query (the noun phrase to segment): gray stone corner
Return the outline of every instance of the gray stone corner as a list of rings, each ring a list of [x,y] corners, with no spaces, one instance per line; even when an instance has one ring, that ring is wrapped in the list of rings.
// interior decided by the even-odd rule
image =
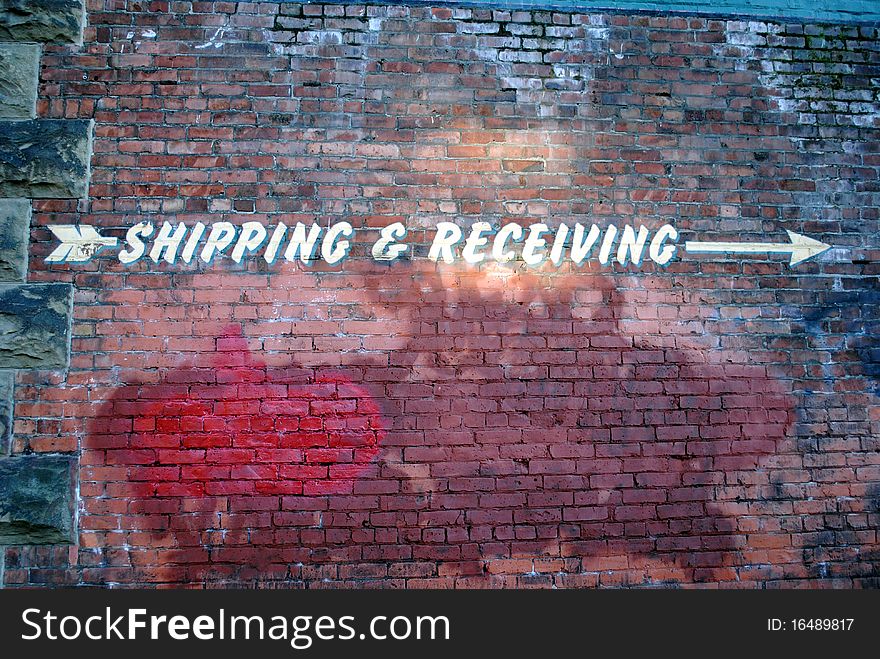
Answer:
[[[82,44],[86,13],[84,0],[0,0],[0,40],[7,41],[65,43]]]
[[[26,279],[31,212],[31,203],[29,199],[14,199],[0,198],[0,282],[13,281],[22,282]]]
[[[74,542],[76,510],[74,505],[77,477],[77,463],[75,457],[64,455],[31,455],[0,458],[0,545],[33,544],[65,544]]]
[[[11,448],[12,427],[13,423],[14,403],[14,373],[10,371],[0,371],[0,459],[8,455]]]
[[[84,198],[88,192],[93,121],[82,119],[39,119],[26,121],[0,121],[0,197],[59,198]]]
[[[73,285],[66,283],[31,283],[27,284],[0,284],[0,369],[63,369],[68,367],[70,350],[70,332],[72,313]]]
[[[0,119],[33,119],[36,114],[36,100],[38,84],[41,48],[38,44],[22,43],[0,43]]]

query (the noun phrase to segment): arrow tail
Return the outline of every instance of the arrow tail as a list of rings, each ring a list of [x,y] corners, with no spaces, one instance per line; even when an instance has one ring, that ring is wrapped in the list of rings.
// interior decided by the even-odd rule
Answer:
[[[102,247],[111,247],[117,245],[117,238],[102,236],[94,227],[87,225],[78,226],[74,225],[55,225],[48,228],[61,243],[44,260],[49,263],[78,262],[88,262]]]

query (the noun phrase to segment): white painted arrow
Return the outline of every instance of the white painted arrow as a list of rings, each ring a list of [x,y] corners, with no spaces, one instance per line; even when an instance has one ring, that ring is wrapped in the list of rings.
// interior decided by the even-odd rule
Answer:
[[[691,253],[741,253],[745,254],[764,253],[791,253],[790,266],[794,266],[827,251],[832,246],[786,229],[791,243],[754,243],[685,241],[685,251]]]
[[[46,257],[45,261],[51,263],[76,262],[87,262],[101,249],[106,246],[111,247],[116,246],[118,241],[117,237],[108,237],[100,235],[94,227],[87,225],[56,225],[47,227],[61,243],[55,250]]]

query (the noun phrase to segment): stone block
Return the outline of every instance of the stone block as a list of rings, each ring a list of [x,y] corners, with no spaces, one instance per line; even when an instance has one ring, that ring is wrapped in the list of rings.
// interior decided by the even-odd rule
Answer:
[[[0,284],[0,368],[27,369],[65,369],[69,363],[69,345],[73,287],[65,283],[35,283],[31,284]]]
[[[14,374],[10,371],[0,371],[0,459],[7,455],[9,451],[11,441],[14,401],[13,397],[14,393]]]
[[[84,0],[0,0],[0,40],[30,42],[73,43],[82,44],[82,35],[85,19]]]
[[[31,202],[27,199],[0,199],[0,281],[24,281],[26,277],[31,209]]]
[[[51,544],[70,543],[73,539],[75,514],[73,504],[76,479],[76,461],[72,456],[49,455],[12,456],[0,460],[0,544]]]
[[[0,119],[34,119],[38,83],[41,49],[39,45],[23,43],[0,43]]]
[[[55,198],[82,198],[87,195],[91,149],[92,120],[55,120],[46,119],[26,121],[0,121],[0,197]]]

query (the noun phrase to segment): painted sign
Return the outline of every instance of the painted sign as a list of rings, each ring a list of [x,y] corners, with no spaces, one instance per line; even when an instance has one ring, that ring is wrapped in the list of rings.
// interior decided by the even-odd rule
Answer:
[[[183,223],[174,225],[166,221],[157,229],[151,222],[141,222],[128,229],[123,244],[117,237],[102,236],[95,227],[87,225],[55,225],[48,228],[61,243],[46,258],[47,263],[86,263],[104,249],[117,248],[118,261],[126,266],[146,258],[156,263],[210,263],[219,255],[227,255],[237,264],[248,258],[262,258],[270,265],[280,259],[310,264],[320,260],[329,265],[339,264],[349,256],[356,229],[348,222],[343,221],[324,226],[299,222],[290,228],[281,222],[268,229],[262,222],[250,221],[238,226],[226,221],[188,226]],[[429,260],[451,264],[460,259],[472,266],[489,260],[501,263],[519,260],[535,268],[548,261],[557,267],[567,260],[578,266],[593,257],[602,265],[618,264],[640,266],[650,261],[659,266],[667,266],[679,251],[679,232],[669,223],[655,230],[639,225],[607,226],[576,224],[571,228],[563,223],[554,229],[543,223],[529,224],[508,223],[496,230],[489,222],[477,221],[466,230],[451,222],[438,222],[427,256]],[[768,242],[741,242],[689,240],[682,245],[685,254],[790,254],[789,265],[795,266],[828,250],[831,246],[787,229],[788,241]],[[408,232],[405,224],[397,222],[380,229],[378,238],[371,244],[370,255],[376,262],[392,262],[411,255],[411,246],[405,242]]]

